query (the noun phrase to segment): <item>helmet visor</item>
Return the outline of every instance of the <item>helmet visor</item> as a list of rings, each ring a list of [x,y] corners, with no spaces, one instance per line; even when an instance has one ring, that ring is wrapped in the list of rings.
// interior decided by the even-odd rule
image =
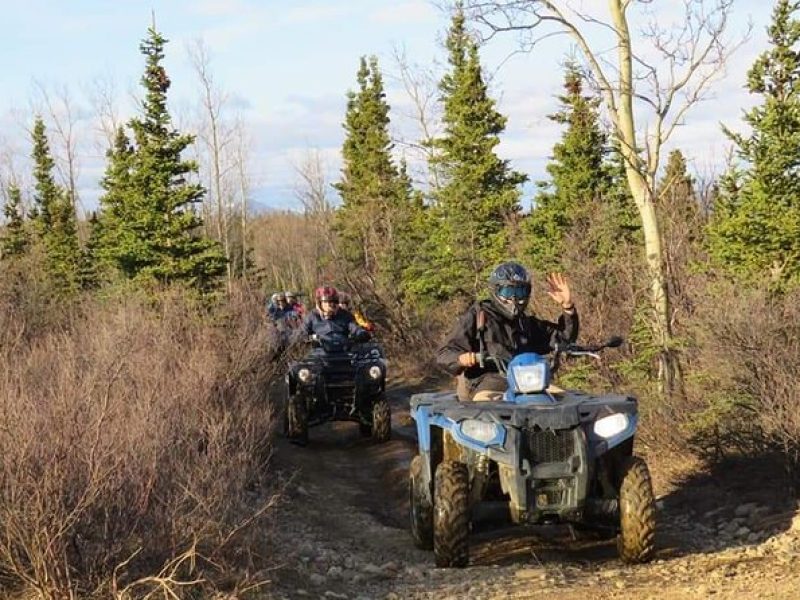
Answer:
[[[529,297],[531,288],[529,284],[517,284],[513,285],[502,285],[497,287],[497,295],[501,298],[507,300],[521,300]]]

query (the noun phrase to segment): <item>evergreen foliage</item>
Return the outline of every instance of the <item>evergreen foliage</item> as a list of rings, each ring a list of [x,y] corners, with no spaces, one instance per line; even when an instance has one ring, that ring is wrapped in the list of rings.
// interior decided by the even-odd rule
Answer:
[[[358,92],[349,92],[344,127],[346,134],[342,149],[344,163],[341,180],[334,186],[341,196],[342,204],[335,217],[334,226],[339,238],[338,243],[342,258],[354,269],[372,270],[369,253],[370,235],[376,217],[385,211],[391,203],[395,190],[397,172],[391,160],[392,143],[388,133],[389,117],[389,107],[386,102],[382,79],[375,56],[368,59],[362,56],[357,74]]]
[[[202,222],[193,205],[202,202],[205,191],[201,184],[189,181],[198,168],[194,161],[182,160],[181,155],[194,140],[194,136],[179,133],[172,125],[167,106],[167,93],[170,81],[161,63],[164,57],[163,49],[166,41],[155,29],[151,28],[139,49],[146,58],[146,69],[141,81],[146,92],[140,117],[132,118],[128,124],[133,133],[133,145],[121,129],[117,134],[113,148],[109,152],[106,173],[102,183],[105,193],[100,199],[102,236],[98,255],[116,267],[125,277],[143,282],[154,281],[160,283],[185,282],[203,290],[210,288],[225,271],[225,257],[218,243],[202,236],[199,229]]]
[[[576,65],[569,63],[566,69],[564,85],[565,93],[559,97],[561,110],[548,118],[565,126],[561,139],[554,147],[552,161],[545,167],[552,180],[548,183],[540,181],[539,186],[545,188],[537,194],[531,213],[525,221],[524,229],[528,243],[526,249],[533,267],[544,271],[563,270],[564,238],[580,215],[586,212],[586,208],[596,206],[601,196],[609,186],[609,176],[604,164],[607,148],[607,139],[598,122],[598,112],[599,100],[584,95],[582,76]]]
[[[34,209],[32,216],[37,243],[42,245],[46,259],[46,268],[54,291],[61,295],[69,295],[78,291],[80,284],[81,251],[78,242],[75,211],[71,201],[65,190],[55,182],[52,172],[54,166],[43,120],[37,116],[32,133],[33,148],[32,155],[34,167]]]
[[[101,214],[96,216],[92,230],[97,237],[92,259],[96,262],[102,262],[115,266],[128,277],[136,276],[136,258],[145,243],[138,238],[144,237],[145,232],[134,227],[142,207],[136,205],[131,183],[131,173],[134,149],[123,127],[119,127],[115,136],[113,146],[106,151],[107,163],[105,173],[100,184],[104,192],[100,199]]]
[[[500,159],[494,152],[507,119],[497,111],[483,77],[477,45],[465,28],[465,16],[459,4],[454,14],[446,42],[450,70],[440,81],[440,98],[444,105],[443,134],[431,142],[436,155],[431,159],[431,167],[441,175],[441,187],[435,191],[426,221],[426,271],[419,271],[412,285],[416,292],[430,299],[440,299],[458,295],[473,297],[483,286],[489,271],[509,253],[508,225],[519,213],[520,186],[527,179],[524,174],[511,170],[508,161]]]
[[[51,155],[44,122],[42,118],[37,116],[34,122],[32,133],[32,139],[33,147],[32,151],[34,188],[33,200],[34,204],[31,214],[31,218],[34,224],[37,235],[42,236],[52,225],[54,206],[63,194],[63,190],[56,184],[52,173],[55,166],[54,160]]]
[[[604,167],[607,174],[607,185],[603,191],[599,223],[601,224],[598,236],[598,241],[594,254],[601,261],[613,254],[620,245],[631,244],[641,246],[643,242],[641,219],[631,194],[625,170],[625,160],[617,144],[612,144],[607,156]]]
[[[11,184],[8,189],[7,200],[4,207],[5,225],[4,235],[0,239],[0,258],[7,260],[23,255],[28,248],[30,242],[29,233],[26,229],[22,212],[21,199],[21,192],[18,186]]]
[[[386,102],[383,81],[376,58],[361,58],[357,76],[358,91],[349,93],[344,125],[346,135],[342,150],[344,162],[341,179],[335,186],[342,199],[341,207],[336,211],[334,223],[340,259],[350,279],[367,281],[372,293],[388,302],[397,302],[402,286],[398,284],[408,263],[414,255],[414,248],[409,246],[409,240],[413,238],[413,213],[419,206],[404,163],[400,168],[396,167],[391,154],[393,146],[388,129],[390,122],[389,107]]]
[[[701,227],[704,218],[696,195],[694,180],[688,173],[686,161],[682,152],[676,149],[669,154],[663,177],[659,183],[657,205],[662,219],[663,229],[662,233],[665,239],[675,238],[688,245],[692,245],[700,241],[703,232]]]
[[[102,246],[103,232],[101,223],[96,212],[93,212],[88,221],[89,232],[86,244],[83,249],[80,277],[83,289],[93,289],[98,287],[110,277],[110,266],[100,253]]]
[[[560,96],[561,110],[549,118],[565,127],[561,139],[554,147],[552,161],[545,167],[552,180],[538,184],[542,189],[535,199],[531,213],[524,221],[523,229],[526,241],[526,251],[534,268],[544,271],[561,270],[569,271],[573,265],[565,264],[576,259],[601,263],[608,261],[622,244],[638,241],[639,218],[627,184],[622,155],[617,149],[608,145],[608,136],[601,128],[598,114],[599,100],[583,94],[583,77],[576,65],[569,63],[565,70],[564,95]]]
[[[715,204],[713,217],[709,229],[709,247],[712,257],[740,280],[753,280],[767,277],[776,289],[797,285],[800,281],[800,52],[797,47],[800,40],[800,21],[793,16],[800,3],[781,0],[775,6],[772,23],[768,30],[771,47],[759,56],[748,73],[748,87],[751,93],[763,96],[763,102],[746,112],[744,118],[751,131],[748,136],[723,129],[737,147],[737,153],[744,163],[741,168],[733,168],[721,182],[720,196]]]

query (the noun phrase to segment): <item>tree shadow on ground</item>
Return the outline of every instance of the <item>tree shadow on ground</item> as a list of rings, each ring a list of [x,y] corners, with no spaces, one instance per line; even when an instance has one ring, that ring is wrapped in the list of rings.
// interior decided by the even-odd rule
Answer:
[[[668,525],[663,531],[660,548],[662,554],[679,556],[710,548],[721,550],[759,542],[785,531],[790,527],[794,513],[795,502],[787,485],[787,479],[779,456],[766,455],[732,456],[708,464],[676,482],[675,489],[659,500],[661,522]]]

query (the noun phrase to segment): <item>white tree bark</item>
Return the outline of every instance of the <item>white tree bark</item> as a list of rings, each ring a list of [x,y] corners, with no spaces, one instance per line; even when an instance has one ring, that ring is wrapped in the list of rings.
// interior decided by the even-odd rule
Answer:
[[[189,50],[190,58],[200,85],[202,110],[204,123],[199,136],[206,153],[205,157],[208,169],[209,188],[216,210],[215,216],[217,237],[223,247],[227,263],[227,279],[228,293],[232,291],[233,275],[233,260],[231,246],[231,233],[229,223],[233,205],[232,193],[227,180],[229,172],[236,170],[235,150],[231,153],[230,148],[234,143],[233,128],[225,122],[224,113],[228,96],[216,85],[210,66],[210,57],[208,49],[201,40],[197,40]]]

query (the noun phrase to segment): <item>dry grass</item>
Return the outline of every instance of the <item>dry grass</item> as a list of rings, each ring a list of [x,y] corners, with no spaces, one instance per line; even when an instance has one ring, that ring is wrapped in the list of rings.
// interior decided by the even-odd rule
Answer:
[[[177,293],[154,303],[136,299],[100,302],[90,299],[63,309],[56,322],[40,329],[31,328],[30,308],[6,301],[0,310],[0,581],[7,592],[25,590],[44,598],[100,597],[139,598],[158,591],[165,597],[184,597],[189,588],[209,590],[249,585],[253,573],[266,565],[266,551],[249,536],[268,514],[274,500],[268,478],[270,411],[265,392],[273,373],[258,300],[241,294],[221,312],[208,312]]]

